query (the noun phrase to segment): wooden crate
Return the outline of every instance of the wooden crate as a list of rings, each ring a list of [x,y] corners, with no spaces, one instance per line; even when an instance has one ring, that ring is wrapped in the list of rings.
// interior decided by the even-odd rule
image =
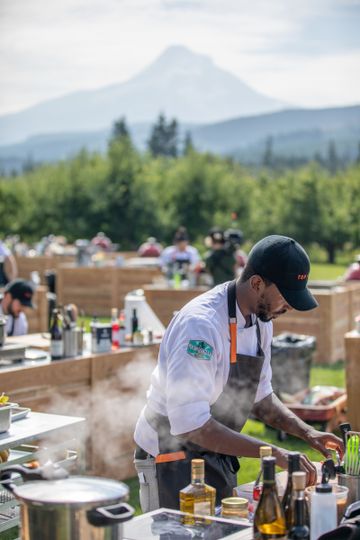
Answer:
[[[345,334],[346,361],[346,385],[347,393],[348,411],[347,416],[353,430],[360,431],[360,400],[359,396],[360,380],[360,333],[354,330]]]
[[[319,303],[319,307],[312,310],[303,312],[294,310],[288,312],[274,321],[274,335],[284,332],[290,332],[299,334],[312,335],[316,337],[317,344],[314,359],[316,362],[330,364],[345,358],[344,335],[351,328],[350,317],[350,296],[349,291],[346,287],[340,286],[327,289],[313,289],[312,292]]]
[[[18,277],[29,280],[32,271],[36,271],[39,273],[41,284],[46,285],[45,273],[49,270],[57,271],[57,269],[60,264],[71,263],[75,261],[75,256],[69,255],[57,255],[53,256],[37,256],[33,257],[23,256],[15,256],[18,268]]]
[[[146,285],[144,288],[145,296],[148,303],[164,325],[167,326],[171,320],[175,311],[180,310],[184,305],[197,296],[208,290],[206,287],[198,287],[186,289],[173,289],[151,285]]]
[[[117,267],[113,266],[97,267],[76,267],[72,265],[61,265],[58,270],[57,275],[57,294],[59,303],[64,304],[72,302],[76,304],[80,310],[89,315],[110,316],[112,306],[121,309],[124,307],[124,299],[127,293],[135,289],[141,288],[144,284],[148,284],[161,275],[161,271],[157,268],[137,267]]]

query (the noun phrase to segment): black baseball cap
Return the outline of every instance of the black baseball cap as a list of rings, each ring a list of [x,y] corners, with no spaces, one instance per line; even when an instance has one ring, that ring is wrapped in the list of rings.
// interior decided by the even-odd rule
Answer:
[[[259,241],[252,249],[249,254],[248,263],[256,273],[274,283],[277,287],[282,295],[291,307],[300,311],[304,311],[311,310],[319,305],[307,287],[308,278],[310,270],[310,261],[307,254],[300,244],[293,239],[285,236],[277,235],[270,235]]]
[[[34,289],[33,285],[29,282],[25,280],[21,279],[16,279],[7,284],[4,291],[10,293],[13,299],[18,299],[22,305],[28,307],[33,308],[35,307],[32,302],[32,298],[34,293]]]

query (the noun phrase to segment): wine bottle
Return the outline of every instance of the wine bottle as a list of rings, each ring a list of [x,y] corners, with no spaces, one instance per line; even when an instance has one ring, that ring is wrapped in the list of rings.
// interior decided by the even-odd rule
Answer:
[[[288,457],[288,472],[287,483],[285,491],[282,500],[282,507],[284,511],[287,528],[289,531],[292,526],[294,517],[293,512],[293,508],[294,508],[292,503],[293,499],[293,473],[300,470],[300,452],[289,452]]]
[[[134,307],[133,311],[133,314],[131,320],[131,328],[132,334],[131,332],[132,340],[133,340],[133,334],[139,330],[139,323],[137,315],[137,311]]]
[[[269,456],[265,456],[262,461],[263,465],[263,488],[258,506],[255,512],[254,519],[254,540],[286,540],[287,531],[286,526],[284,513],[278,496],[275,478],[275,468],[276,458]]]
[[[184,525],[194,525],[206,522],[202,516],[210,516],[215,514],[215,509],[216,489],[205,484],[205,462],[201,459],[193,459],[191,462],[191,483],[179,492],[180,506],[180,511],[184,512],[183,521]]]
[[[259,501],[261,495],[263,482],[263,480],[262,459],[267,456],[271,456],[272,454],[272,448],[269,446],[260,446],[259,452],[260,462],[260,470],[254,484],[253,489],[253,499],[255,503]]]
[[[293,480],[294,495],[292,505],[293,524],[290,529],[289,536],[289,540],[309,540],[310,536],[310,530],[307,521],[308,514],[307,509],[307,505],[304,496],[304,492],[306,481],[306,473],[298,471],[292,474]]]
[[[50,328],[50,340],[51,338],[50,347],[50,354],[52,360],[58,360],[63,358],[64,354],[64,349],[63,334],[61,324],[61,319],[60,314],[58,309],[54,309],[53,312],[52,322]]]

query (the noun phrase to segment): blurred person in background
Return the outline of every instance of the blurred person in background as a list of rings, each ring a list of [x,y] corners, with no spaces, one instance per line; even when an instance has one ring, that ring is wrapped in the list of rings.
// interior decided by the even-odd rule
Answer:
[[[163,250],[159,259],[160,264],[162,267],[165,274],[170,278],[177,272],[180,272],[182,279],[185,279],[188,271],[192,271],[200,261],[200,257],[197,249],[189,244],[189,237],[186,228],[181,226],[177,230],[174,236],[173,245],[167,247]]]
[[[350,265],[346,272],[344,276],[344,280],[347,281],[356,280],[360,280],[360,254],[356,254],[355,261],[351,264]]]
[[[235,254],[236,248],[230,243],[226,241],[225,235],[223,230],[217,227],[214,227],[209,230],[209,234],[205,239],[205,244],[209,249],[205,256],[205,268],[212,278],[213,285],[217,285],[224,282],[232,280],[235,276],[236,263],[235,258]]]
[[[243,244],[244,238],[243,234],[241,230],[236,228],[230,228],[225,231],[225,238],[228,244],[234,248],[235,268],[235,276],[240,276],[243,270],[247,263],[248,258],[246,253],[242,250],[241,245]]]
[[[32,301],[34,290],[32,283],[22,279],[17,279],[7,284],[4,290],[4,295],[0,304],[0,315],[5,315],[7,319],[6,322],[6,334],[9,336],[17,336],[27,334],[28,330],[28,325],[27,318],[24,312],[24,307],[34,308]]]
[[[112,247],[112,242],[109,237],[106,236],[105,233],[100,231],[96,235],[96,236],[92,238],[91,243],[93,246],[100,250],[106,251],[110,251]]]
[[[158,257],[161,255],[163,248],[161,244],[159,243],[155,237],[148,237],[146,241],[142,244],[140,246],[138,250],[138,255],[141,257]]]
[[[0,287],[5,285],[12,280],[16,278],[18,273],[17,264],[15,259],[11,252],[5,243],[0,240]]]

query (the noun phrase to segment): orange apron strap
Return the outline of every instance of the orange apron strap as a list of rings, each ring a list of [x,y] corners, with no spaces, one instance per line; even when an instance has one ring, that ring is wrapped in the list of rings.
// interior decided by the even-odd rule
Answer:
[[[229,325],[230,337],[230,363],[236,363],[237,345],[237,326],[236,319],[230,319]]]
[[[184,451],[180,451],[176,452],[162,454],[158,454],[155,459],[155,463],[166,463],[186,459],[186,455]]]

